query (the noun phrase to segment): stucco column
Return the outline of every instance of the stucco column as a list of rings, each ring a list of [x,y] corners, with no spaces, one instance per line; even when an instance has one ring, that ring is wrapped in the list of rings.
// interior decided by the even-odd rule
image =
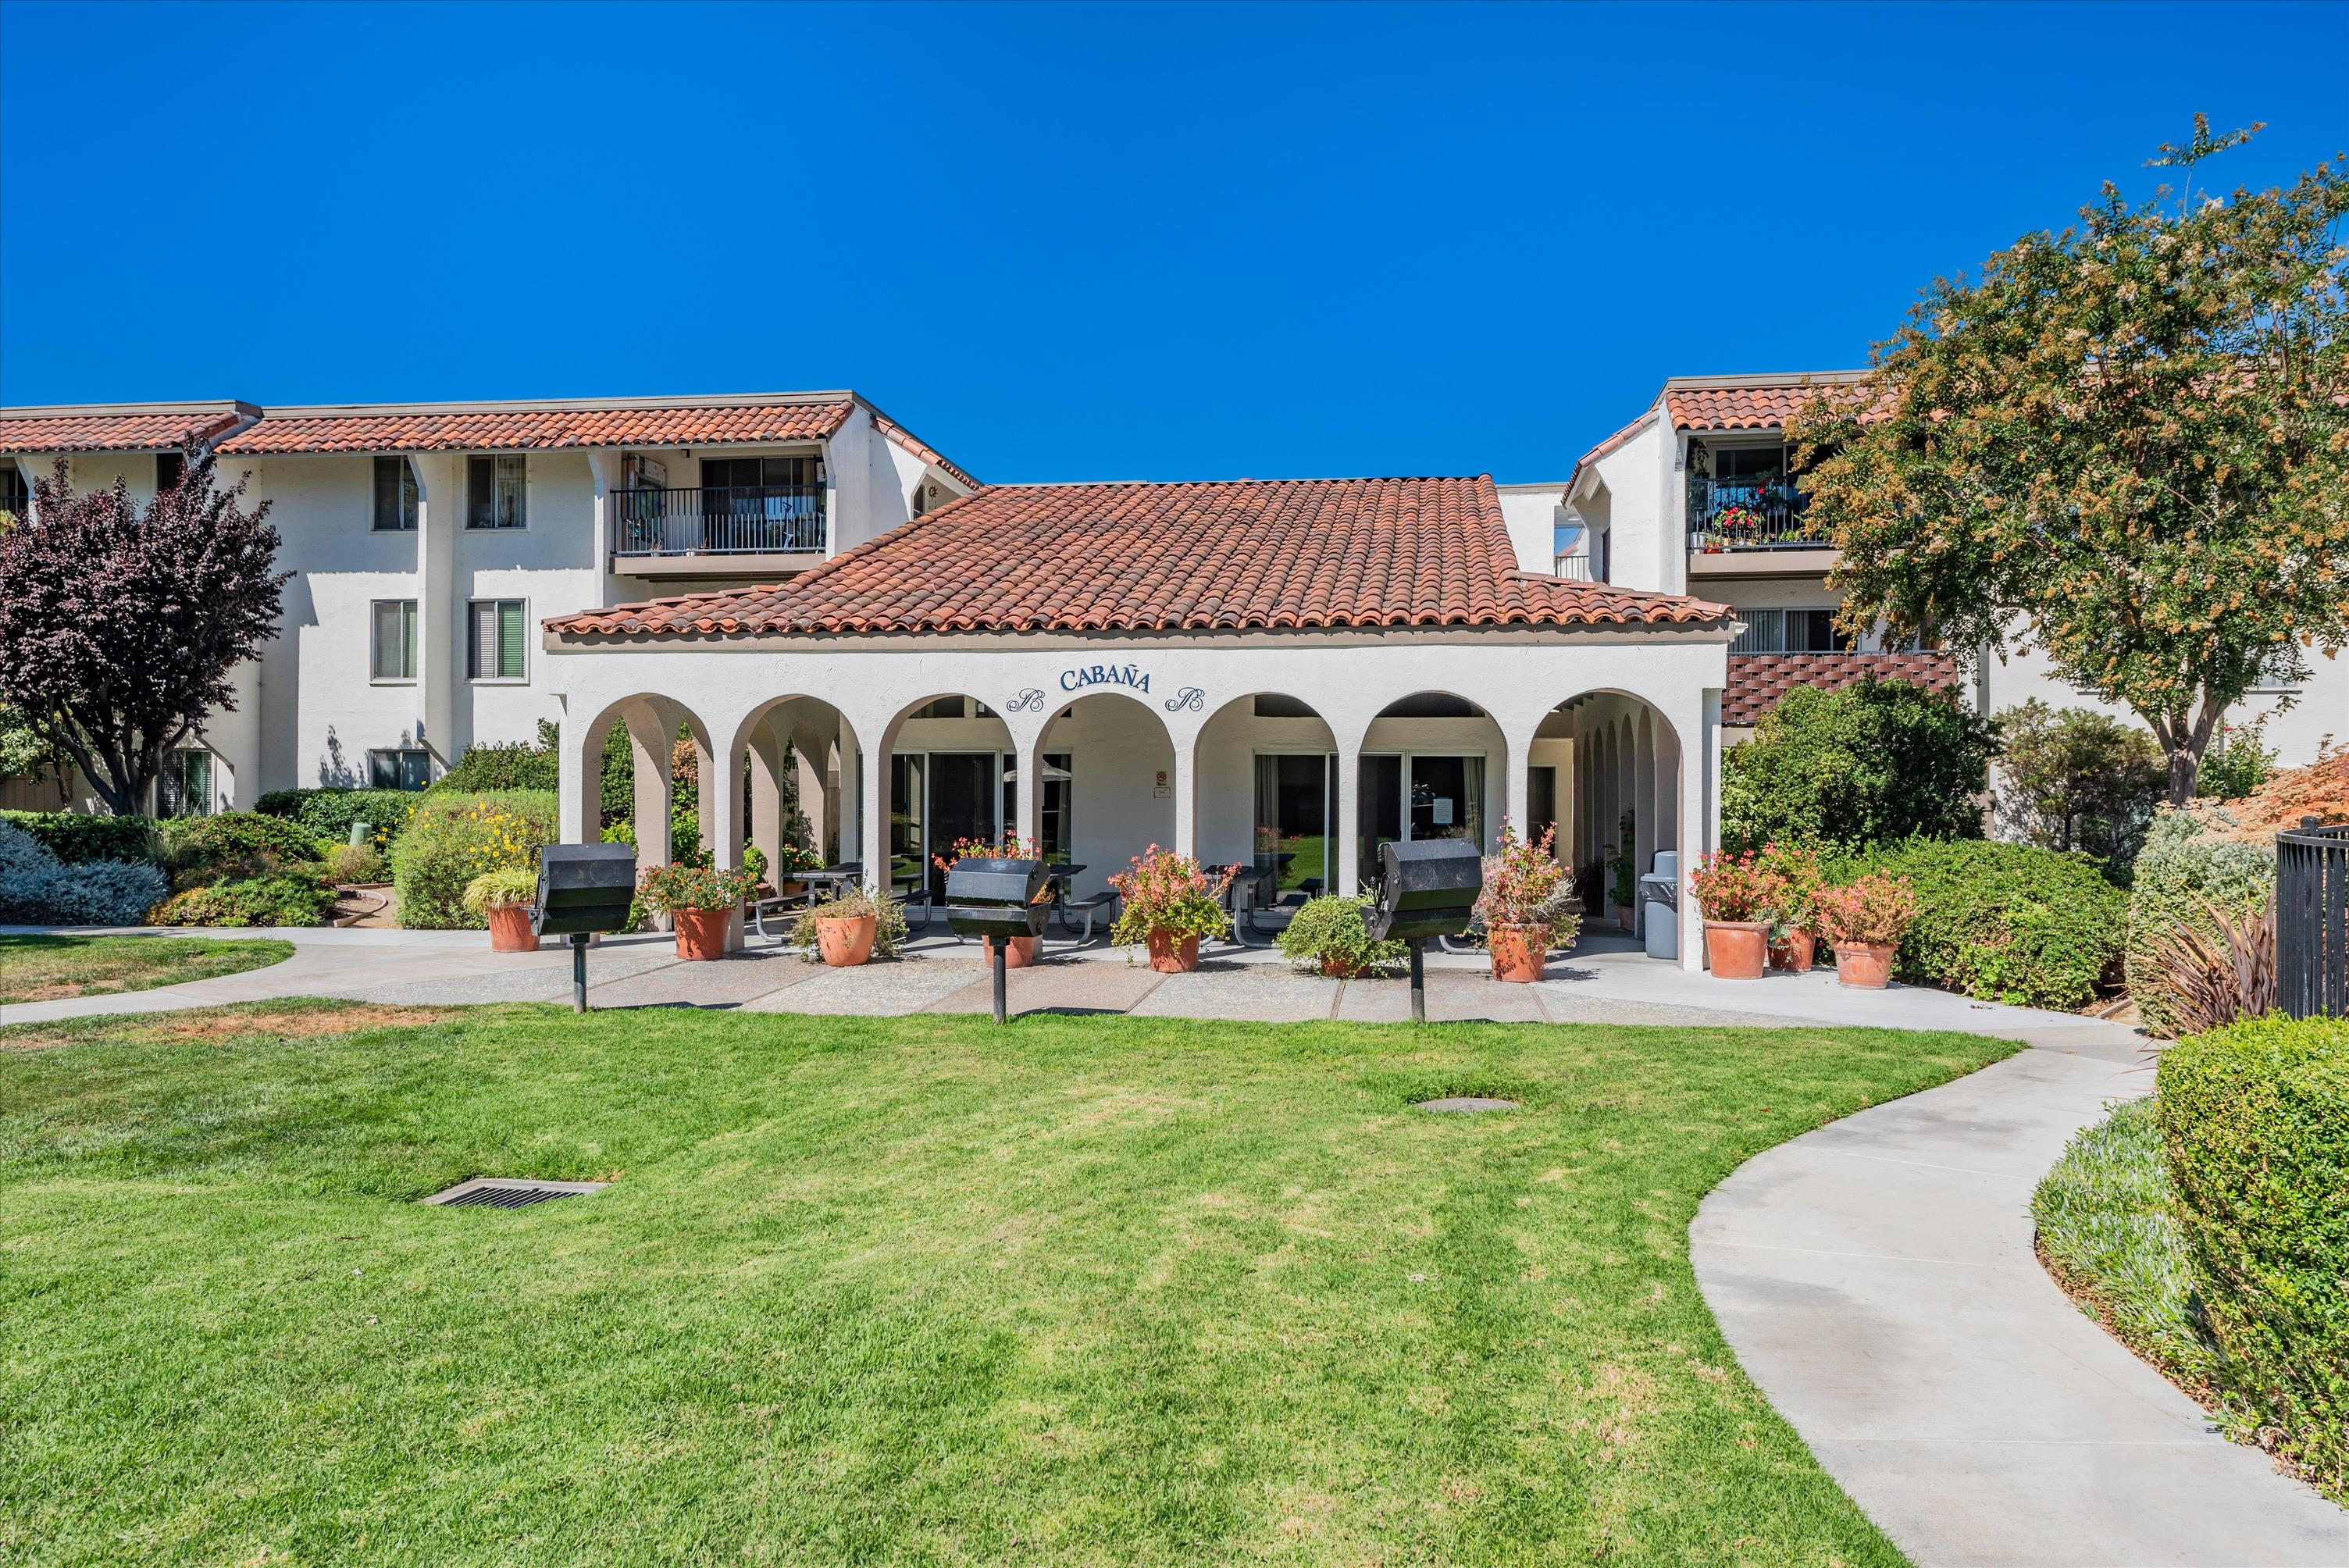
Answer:
[[[1503,762],[1507,770],[1504,808],[1506,818],[1521,838],[1529,836],[1530,751],[1538,721],[1514,731],[1505,728],[1503,734],[1506,754]],[[1497,825],[1489,830],[1489,836],[1497,843]]]
[[[780,885],[780,879],[772,873],[780,864],[783,828],[781,804],[783,746],[769,721],[762,719],[752,726],[747,743],[750,780],[750,815],[744,836],[762,853],[770,869],[770,880]]]
[[[1196,736],[1170,736],[1173,767],[1170,781],[1174,810],[1174,849],[1178,854],[1195,857],[1197,850],[1197,780]]]
[[[715,742],[716,749],[698,745],[698,813],[704,847],[709,851],[713,866],[719,871],[736,870],[742,865],[743,830],[741,799],[742,772],[741,755],[730,739]],[[729,950],[740,949],[743,942],[741,909],[739,903],[731,912],[726,938]],[[730,720],[719,733],[730,738],[736,727]]]
[[[415,590],[418,603],[417,683],[414,690],[419,740],[442,769],[453,764],[463,748],[457,734],[457,694],[464,676],[464,638],[455,554],[463,504],[463,459],[461,456],[418,455],[409,459],[419,487]]]
[[[1720,756],[1720,688],[1704,690],[1700,711],[1688,715],[1682,727],[1690,737],[1680,772],[1680,907],[1681,927],[1680,961],[1683,969],[1693,973],[1703,969],[1702,917],[1688,890],[1688,879],[1702,855],[1718,842],[1717,782]]]
[[[1645,872],[1655,840],[1658,814],[1653,806],[1657,786],[1653,715],[1643,707],[1635,718],[1632,810],[1635,815],[1633,869],[1635,876]],[[1634,934],[1643,933],[1646,915],[1643,903],[1635,894],[1632,903]]]
[[[861,753],[843,734],[841,744],[843,843],[856,842],[864,869],[864,883],[878,896],[888,893],[890,882],[889,824],[890,747],[884,741]]]
[[[558,759],[558,841],[572,844],[595,843],[600,838],[600,770],[603,733],[609,726],[595,727],[572,711],[567,701],[561,729]]]
[[[640,868],[668,863],[672,853],[669,841],[672,742],[649,712],[626,719],[633,757],[632,815],[636,840],[637,861]]]
[[[1041,849],[1041,804],[1044,779],[1043,749],[1047,740],[1043,731],[1016,748],[1018,776],[1015,792],[1016,815],[1011,828],[1017,837]]]
[[[1338,839],[1334,884],[1330,891],[1349,897],[1358,894],[1361,886],[1360,861],[1360,757],[1367,726],[1343,732],[1332,722],[1331,730],[1337,774]]]

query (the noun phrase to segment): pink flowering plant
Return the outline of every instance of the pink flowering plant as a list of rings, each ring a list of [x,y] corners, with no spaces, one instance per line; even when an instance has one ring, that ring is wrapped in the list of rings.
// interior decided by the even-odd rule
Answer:
[[[1578,930],[1579,918],[1571,876],[1554,853],[1555,826],[1547,828],[1537,840],[1525,841],[1505,817],[1501,824],[1495,853],[1483,861],[1483,886],[1474,910],[1485,927],[1547,927],[1553,946],[1570,942]]]
[[[1688,877],[1689,890],[1702,909],[1704,919],[1717,923],[1751,923],[1769,920],[1778,879],[1749,851],[1733,856],[1716,851],[1706,853]]]
[[[641,902],[656,912],[672,914],[679,911],[721,911],[734,909],[753,896],[757,877],[746,869],[725,871],[679,864],[666,864],[647,868],[640,875],[638,892]]]
[[[1179,937],[1223,937],[1230,932],[1229,919],[1221,902],[1239,867],[1204,868],[1192,857],[1152,844],[1143,855],[1133,858],[1129,872],[1112,875],[1108,880],[1123,905],[1112,932],[1112,940],[1123,946],[1145,942],[1152,931],[1165,931]]]
[[[1920,901],[1909,879],[1872,872],[1844,887],[1820,890],[1815,900],[1820,923],[1834,943],[1898,944],[1920,913]]]
[[[1773,841],[1764,845],[1756,861],[1757,869],[1767,883],[1765,912],[1760,918],[1769,920],[1775,934],[1818,930],[1816,899],[1826,880],[1817,850],[1806,844],[1782,844]]]
[[[932,855],[933,863],[942,871],[951,871],[956,864],[967,860],[1041,861],[1045,858],[1035,841],[1023,839],[1015,832],[1006,834],[999,840],[957,838],[946,853]],[[1050,902],[1050,885],[1049,881],[1033,902],[1040,903]]]

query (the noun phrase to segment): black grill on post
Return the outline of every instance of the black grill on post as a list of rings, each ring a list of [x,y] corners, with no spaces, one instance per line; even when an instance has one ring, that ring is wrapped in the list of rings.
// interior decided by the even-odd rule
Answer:
[[[1020,936],[1041,936],[1048,909],[1039,899],[1046,885],[1049,871],[1043,861],[974,859],[958,861],[947,871],[945,892],[947,924],[958,935],[994,938],[993,974],[993,1014],[996,1024],[1006,1022],[1006,976],[1009,939]]]
[[[1482,886],[1482,857],[1476,846],[1464,840],[1389,841],[1381,845],[1381,882],[1377,901],[1364,919],[1373,940],[1401,939],[1409,946],[1413,1018],[1424,1023],[1423,942],[1428,938],[1465,934]]]
[[[533,918],[533,934],[566,934],[571,937],[574,957],[574,1012],[586,1012],[586,948],[590,934],[625,930],[636,887],[636,851],[628,845],[551,844],[540,847],[539,885]]]
[[[2349,1016],[2349,822],[2324,826],[2317,817],[2306,816],[2298,828],[2277,834],[2276,934],[2279,1004],[2292,1017]]]

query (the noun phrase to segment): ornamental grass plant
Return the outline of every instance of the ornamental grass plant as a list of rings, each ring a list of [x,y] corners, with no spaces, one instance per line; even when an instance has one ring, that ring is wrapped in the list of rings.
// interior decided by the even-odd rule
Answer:
[[[825,921],[872,918],[876,922],[872,954],[884,957],[895,956],[909,934],[902,905],[894,898],[876,897],[860,884],[847,883],[796,911],[787,941],[789,945],[801,950],[809,963],[821,962],[819,924]]]

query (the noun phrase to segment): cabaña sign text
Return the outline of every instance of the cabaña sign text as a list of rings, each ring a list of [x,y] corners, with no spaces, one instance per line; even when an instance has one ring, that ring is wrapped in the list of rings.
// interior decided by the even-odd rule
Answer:
[[[1094,665],[1071,668],[1061,673],[1059,683],[1061,690],[1071,692],[1098,686],[1117,686],[1145,693],[1150,690],[1150,676],[1133,665]]]

